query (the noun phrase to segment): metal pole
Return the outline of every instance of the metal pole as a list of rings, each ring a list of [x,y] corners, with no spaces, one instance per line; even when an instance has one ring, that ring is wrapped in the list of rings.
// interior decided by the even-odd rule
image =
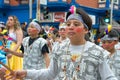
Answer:
[[[29,0],[29,19],[31,22],[32,18],[32,0]]]
[[[112,23],[113,11],[113,0],[111,0],[111,7],[110,18],[110,24],[112,27]]]
[[[40,0],[37,0],[37,11],[36,18],[39,22],[40,20]]]

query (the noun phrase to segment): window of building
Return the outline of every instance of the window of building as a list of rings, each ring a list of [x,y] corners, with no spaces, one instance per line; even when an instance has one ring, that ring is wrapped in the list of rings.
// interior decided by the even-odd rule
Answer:
[[[119,0],[113,0],[114,3],[117,4],[119,3]],[[99,2],[106,2],[106,0],[99,0]],[[112,0],[110,0],[110,1],[111,1]]]
[[[99,0],[99,2],[106,2],[106,0]]]

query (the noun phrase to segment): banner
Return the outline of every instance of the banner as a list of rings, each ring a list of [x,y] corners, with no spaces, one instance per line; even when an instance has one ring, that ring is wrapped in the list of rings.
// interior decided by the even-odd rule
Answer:
[[[55,12],[54,15],[54,22],[64,22],[65,20],[65,12]]]
[[[40,22],[53,22],[53,13],[48,13],[48,18],[46,19],[44,19],[44,17],[43,13],[40,13]]]

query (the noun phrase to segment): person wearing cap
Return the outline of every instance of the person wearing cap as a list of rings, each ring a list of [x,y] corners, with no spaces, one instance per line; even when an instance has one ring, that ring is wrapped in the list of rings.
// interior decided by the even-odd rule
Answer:
[[[109,62],[108,62],[110,67],[114,73],[118,80],[120,80],[120,65],[119,67],[120,63],[120,57],[119,59],[120,55],[120,50],[116,49],[115,50],[115,46],[119,41],[119,36],[118,32],[114,29],[112,29],[109,33],[104,35],[101,39],[102,45],[103,48],[110,52],[109,56],[110,58],[109,57]]]
[[[16,78],[21,78],[25,77],[29,79],[30,78],[33,80],[117,80],[106,61],[107,58],[109,54],[109,52],[100,47],[93,43],[85,40],[85,34],[90,30],[92,25],[92,21],[91,19],[86,12],[79,8],[77,8],[75,9],[77,10],[69,10],[71,11],[67,13],[66,20],[66,31],[67,37],[70,39],[65,44],[61,46],[59,45],[53,48],[52,52],[52,56],[50,65],[48,69],[33,70],[29,70],[15,71],[15,73],[13,74],[11,74],[11,79]],[[72,7],[76,8],[72,5],[71,9],[73,9]]]

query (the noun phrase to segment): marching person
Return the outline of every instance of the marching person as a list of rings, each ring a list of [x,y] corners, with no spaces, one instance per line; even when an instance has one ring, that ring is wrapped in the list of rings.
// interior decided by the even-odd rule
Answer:
[[[52,48],[57,47],[57,44],[61,45],[59,46],[65,45],[63,44],[69,41],[68,37],[67,39],[66,28],[66,24],[64,23],[60,23],[58,33],[59,31],[59,36],[60,37],[56,38],[56,40],[53,45]]]
[[[119,41],[119,36],[118,32],[114,29],[112,29],[109,33],[105,35],[101,38],[102,46],[102,47],[111,53],[109,54],[110,58],[109,62],[108,62],[110,67],[114,73],[115,75],[118,79],[119,80],[120,80],[120,65],[119,67],[120,63],[120,57],[119,59],[120,55],[120,50],[116,49],[115,50],[115,46]]]
[[[23,69],[30,69],[30,70],[34,69],[38,70],[42,68],[47,68],[49,65],[49,57],[48,55],[49,51],[47,45],[47,41],[44,39],[39,37],[39,33],[41,28],[39,24],[40,23],[36,21],[32,21],[29,25],[28,27],[28,31],[27,29],[29,36],[24,38],[22,42],[23,48],[23,53],[19,53],[15,51],[13,51],[7,48],[4,48],[4,51],[8,52],[6,53],[11,53],[11,54],[16,56],[23,57]]]

